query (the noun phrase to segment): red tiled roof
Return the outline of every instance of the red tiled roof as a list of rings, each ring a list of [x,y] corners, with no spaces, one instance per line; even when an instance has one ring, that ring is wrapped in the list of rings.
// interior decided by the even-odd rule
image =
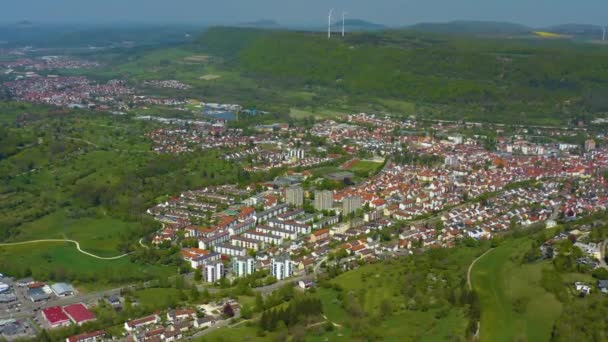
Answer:
[[[89,332],[81,334],[68,337],[68,342],[78,342],[85,341],[92,338],[105,336],[104,335],[107,333],[103,330],[99,330],[97,331]]]

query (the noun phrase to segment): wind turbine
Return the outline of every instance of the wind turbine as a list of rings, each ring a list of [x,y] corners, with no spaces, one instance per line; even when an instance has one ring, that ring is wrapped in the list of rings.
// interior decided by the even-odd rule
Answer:
[[[608,27],[604,26],[602,28],[603,33],[602,36],[602,41],[605,41],[606,40],[607,28]]]
[[[345,35],[345,15],[349,13],[346,12],[342,12],[342,37],[346,36]]]
[[[332,17],[334,9],[332,9],[334,8],[330,9],[328,16],[328,39],[332,38],[331,37],[331,31]]]

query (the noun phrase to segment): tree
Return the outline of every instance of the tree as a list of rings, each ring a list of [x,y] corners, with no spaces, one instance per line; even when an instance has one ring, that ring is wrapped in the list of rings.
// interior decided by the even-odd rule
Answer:
[[[234,312],[232,306],[228,303],[226,303],[223,309],[223,314],[227,317],[234,317]]]
[[[241,317],[244,319],[250,319],[253,315],[253,311],[250,305],[243,305],[243,307],[241,309]]]
[[[194,280],[198,282],[202,280],[202,273],[201,269],[197,267],[194,273]]]
[[[196,301],[200,298],[200,294],[196,287],[197,286],[192,286],[191,290],[190,291],[190,298],[192,301]]]
[[[257,291],[255,298],[255,310],[258,311],[263,311],[264,309],[264,299],[260,293],[258,292]]]

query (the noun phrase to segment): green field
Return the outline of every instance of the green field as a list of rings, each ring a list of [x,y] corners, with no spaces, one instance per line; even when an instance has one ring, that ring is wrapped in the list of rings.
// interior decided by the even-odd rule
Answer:
[[[355,164],[351,166],[348,170],[359,174],[369,174],[377,172],[382,167],[383,163],[382,162],[368,161],[364,160],[360,160],[355,163]]]
[[[5,247],[0,247],[0,270],[5,274],[11,274],[23,276],[30,274],[36,279],[40,280],[55,279],[73,279],[76,286],[85,290],[92,290],[109,287],[113,285],[127,281],[134,281],[166,276],[174,274],[175,270],[170,267],[134,264],[128,257],[115,260],[99,260],[78,252],[75,246],[69,243],[40,243],[33,245],[20,245]]]
[[[183,291],[175,288],[148,288],[150,289],[145,289],[134,292],[134,296],[138,301],[141,306],[149,310],[162,310],[170,307],[174,307],[185,299],[183,295]]]
[[[222,328],[211,332],[196,340],[198,342],[230,342],[234,341],[253,342],[265,342],[274,340],[278,333],[269,332],[265,332],[263,336],[257,336],[258,329],[254,326],[247,326],[245,322],[236,327]]]
[[[562,307],[561,303],[550,293],[543,289],[539,283],[541,278],[543,268],[552,266],[545,263],[522,264],[518,261],[530,247],[531,241],[526,238],[507,241],[478,261],[472,270],[472,281],[474,289],[479,295],[481,306],[481,341],[513,341],[518,340],[545,341],[549,339],[555,320],[559,317]]]
[[[26,224],[21,227],[20,233],[13,241],[26,241],[40,239],[71,239],[79,242],[82,249],[93,254],[104,257],[110,257],[119,255],[118,246],[120,242],[120,237],[129,231],[137,228],[137,224],[123,221],[109,217],[100,214],[100,217],[90,218],[72,219],[67,217],[65,212],[60,210],[40,219]]]

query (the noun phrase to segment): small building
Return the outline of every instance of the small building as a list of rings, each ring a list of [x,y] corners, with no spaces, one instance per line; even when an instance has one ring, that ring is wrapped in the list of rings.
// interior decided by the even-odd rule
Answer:
[[[119,297],[115,295],[112,295],[106,298],[107,303],[111,305],[114,308],[120,307],[121,306],[121,302]]]
[[[192,309],[177,309],[175,310],[171,310],[167,312],[167,319],[169,322],[173,322],[182,320],[187,319],[192,319],[196,318],[196,311]]]
[[[298,282],[298,286],[303,289],[308,289],[313,288],[315,284],[314,283],[312,280],[301,280]]]
[[[576,282],[575,285],[576,291],[578,291],[580,295],[585,296],[590,294],[591,292],[591,286],[585,284],[581,282]]]
[[[329,238],[329,229],[325,228],[326,229],[322,229],[312,232],[312,234],[310,236],[310,241],[314,243],[324,240]]]
[[[145,317],[125,322],[124,324],[125,330],[130,331],[131,331],[140,327],[155,324],[159,322],[160,322],[160,317],[157,315],[151,315]]]
[[[82,303],[77,303],[79,304],[74,304],[63,307],[64,312],[68,315],[73,322],[79,325],[81,325],[87,322],[92,321],[96,319],[95,315]]]
[[[56,296],[63,297],[70,296],[74,294],[75,292],[74,288],[70,285],[66,283],[57,283],[50,286],[53,292]]]
[[[28,288],[27,295],[29,299],[33,302],[39,302],[47,300],[50,298],[50,295],[44,291],[42,287],[36,287],[32,288]]]
[[[46,308],[41,311],[44,318],[47,322],[51,328],[66,326],[70,325],[71,322],[70,319],[62,309],[60,306]]]
[[[97,331],[89,332],[77,335],[71,336],[66,339],[66,342],[95,342],[102,341],[107,333],[103,330],[99,330]]]

